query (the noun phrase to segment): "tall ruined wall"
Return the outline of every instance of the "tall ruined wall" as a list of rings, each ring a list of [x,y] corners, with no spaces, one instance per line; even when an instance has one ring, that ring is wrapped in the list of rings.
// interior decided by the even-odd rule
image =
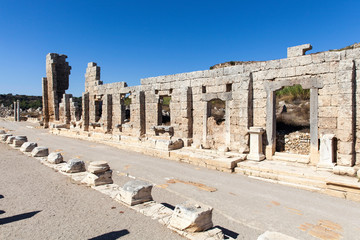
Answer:
[[[305,89],[310,89],[310,158],[314,165],[319,159],[319,139],[325,134],[334,134],[337,139],[337,164],[344,166],[360,165],[360,92],[358,84],[360,80],[360,48],[323,52],[305,55],[305,52],[312,48],[309,44],[288,48],[288,58],[261,62],[249,62],[229,67],[141,79],[141,86],[128,87],[125,82],[105,84],[100,80],[100,67],[93,63],[89,63],[85,76],[85,91],[83,95],[82,112],[83,130],[115,134],[124,139],[128,136],[138,140],[147,141],[166,140],[175,141],[182,138],[186,146],[243,152],[249,151],[249,140],[248,129],[252,126],[262,127],[266,131],[264,135],[264,144],[267,158],[271,159],[275,151],[276,123],[275,94],[278,89],[299,84]],[[216,100],[223,101],[225,115],[223,121],[218,124],[210,116],[211,111],[210,106]],[[170,98],[170,122],[165,126],[162,122],[161,104],[165,96]],[[44,86],[52,86],[54,81],[44,79]],[[131,99],[130,107],[124,105],[126,96]],[[44,97],[51,99],[51,92],[45,90]]]
[[[69,77],[71,68],[66,60],[67,56],[54,53],[49,53],[46,57],[46,78],[43,78],[43,103],[44,109],[43,113],[45,124],[59,120],[59,105],[63,96],[63,95],[69,86]]]

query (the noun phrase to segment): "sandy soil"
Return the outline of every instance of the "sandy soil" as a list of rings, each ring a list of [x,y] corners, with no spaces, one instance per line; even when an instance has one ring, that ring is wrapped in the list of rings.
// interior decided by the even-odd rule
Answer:
[[[164,227],[157,222],[119,204],[108,197],[94,190],[84,186],[71,183],[69,178],[58,173],[43,165],[33,158],[28,157],[4,144],[0,144],[0,232],[0,239],[119,239],[184,239]]]

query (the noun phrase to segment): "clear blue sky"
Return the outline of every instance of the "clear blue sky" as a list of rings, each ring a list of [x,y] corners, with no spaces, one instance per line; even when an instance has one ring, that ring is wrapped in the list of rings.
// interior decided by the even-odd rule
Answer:
[[[88,61],[97,62],[101,69],[101,78],[105,83],[125,81],[130,85],[139,85],[141,78],[207,69],[214,64],[229,61],[268,60],[286,58],[286,47],[307,43],[311,43],[315,52],[343,47],[360,41],[360,0],[331,0],[243,1],[198,1],[194,0],[134,1],[53,0],[41,1],[0,0],[0,93],[41,95],[41,78],[45,76],[45,55],[50,52],[66,54],[72,67],[69,92],[78,97],[84,90],[84,75]]]

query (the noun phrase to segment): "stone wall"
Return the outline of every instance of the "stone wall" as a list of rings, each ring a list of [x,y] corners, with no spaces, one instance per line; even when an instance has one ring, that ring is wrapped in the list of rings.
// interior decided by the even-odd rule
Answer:
[[[131,139],[143,142],[150,142],[160,140],[174,141],[181,139],[185,146],[217,150],[229,149],[231,151],[245,153],[249,152],[249,140],[248,129],[252,126],[261,127],[266,130],[264,141],[267,159],[271,159],[275,151],[276,142],[275,91],[287,86],[299,84],[305,89],[310,89],[310,149],[308,153],[312,164],[317,164],[319,157],[319,140],[323,134],[335,134],[337,141],[337,164],[344,166],[360,165],[360,111],[357,99],[360,97],[360,91],[356,84],[360,78],[357,72],[360,66],[360,48],[323,52],[305,55],[305,52],[312,48],[309,44],[288,48],[288,58],[261,62],[253,62],[222,68],[141,79],[141,85],[130,87],[124,82],[105,84],[100,80],[100,67],[95,63],[89,63],[85,76],[85,91],[83,95],[82,114],[82,127],[83,131],[98,132],[116,135],[122,140]],[[211,122],[209,104],[213,99],[219,99],[225,102],[225,120],[221,126],[216,126]],[[170,107],[171,121],[169,126],[163,126],[161,122],[161,99],[165,96],[171,97]],[[130,93],[130,122],[125,119],[126,109],[124,99]],[[54,111],[53,104],[49,99],[48,110],[50,116]],[[52,91],[44,92],[44,98],[51,99]],[[51,84],[52,80],[47,76],[44,86]],[[72,120],[74,112],[70,111]]]

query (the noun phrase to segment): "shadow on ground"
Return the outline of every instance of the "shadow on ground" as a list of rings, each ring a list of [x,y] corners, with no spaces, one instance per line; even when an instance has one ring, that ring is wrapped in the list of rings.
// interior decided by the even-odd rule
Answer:
[[[23,214],[15,215],[10,217],[2,218],[0,220],[0,225],[8,224],[9,223],[22,220],[33,217],[35,215],[41,211],[34,211],[32,212],[25,213]]]
[[[114,240],[126,235],[130,233],[129,232],[127,229],[125,229],[118,231],[114,231],[104,234],[98,236],[93,238],[88,239],[90,240]]]

